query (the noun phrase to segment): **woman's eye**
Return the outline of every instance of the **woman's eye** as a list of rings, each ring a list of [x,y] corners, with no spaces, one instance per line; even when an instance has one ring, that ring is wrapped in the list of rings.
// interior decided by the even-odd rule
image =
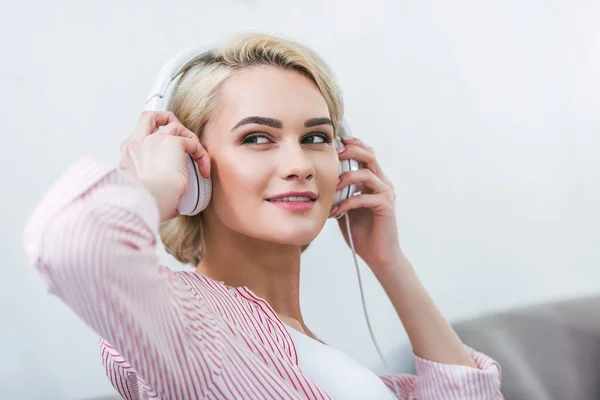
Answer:
[[[246,136],[243,140],[243,143],[246,144],[259,145],[269,143],[270,141],[268,138],[263,135],[248,135],[250,136]]]
[[[327,135],[323,134],[312,134],[305,136],[302,140],[303,143],[314,144],[329,143],[332,141],[331,140]]]

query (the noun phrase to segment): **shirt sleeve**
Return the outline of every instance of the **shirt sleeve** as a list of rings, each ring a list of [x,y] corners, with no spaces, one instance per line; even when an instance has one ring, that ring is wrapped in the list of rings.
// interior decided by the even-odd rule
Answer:
[[[491,358],[466,346],[464,346],[479,368],[474,368],[466,366],[444,364],[424,359],[414,355],[417,375],[409,375],[396,374],[380,376],[385,384],[393,391],[398,388],[399,399],[422,400],[503,400],[504,398],[500,390],[501,378],[501,369],[499,364]]]
[[[172,271],[160,266],[156,246],[158,236],[159,216],[155,200],[141,185],[115,166],[110,165],[97,158],[85,157],[74,164],[52,187],[36,208],[26,225],[24,243],[28,258],[46,280],[50,292],[58,297],[84,321],[110,344],[106,351],[114,347],[128,363],[119,367],[130,367],[155,391],[154,395],[165,398],[203,398],[222,367],[220,336],[218,328],[208,309]],[[193,310],[194,318],[187,318],[183,310],[198,307]],[[115,354],[105,353],[108,361],[116,365]],[[111,372],[128,374],[115,366]],[[126,387],[129,383],[124,376],[121,383]],[[204,380],[192,374],[200,371]]]

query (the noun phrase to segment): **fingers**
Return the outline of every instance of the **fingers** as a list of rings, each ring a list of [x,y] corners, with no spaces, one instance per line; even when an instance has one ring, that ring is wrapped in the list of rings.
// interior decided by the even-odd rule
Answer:
[[[155,132],[159,128],[174,122],[179,122],[175,115],[171,112],[167,111],[144,111],[141,115],[138,123],[131,137],[132,140],[141,140],[145,137]]]
[[[187,138],[192,139],[197,139],[198,137],[179,122],[177,121],[173,121],[165,125],[159,127],[154,134],[157,135],[165,135],[178,136]]]
[[[198,165],[200,173],[204,178],[209,178],[210,174],[210,160],[208,154],[195,135],[193,138],[182,136],[178,138],[181,142],[183,146],[184,151],[190,155]]]
[[[360,184],[369,189],[374,193],[379,193],[391,190],[387,184],[378,177],[371,171],[367,169],[359,169],[361,170],[345,172],[340,176],[340,180],[336,189],[338,191],[352,184]]]
[[[166,111],[144,111],[141,116],[138,125],[130,138],[121,144],[122,152],[135,145],[136,142],[140,142],[151,134],[160,135],[166,135],[178,137],[184,151],[189,154],[196,161],[201,175],[208,179],[210,175],[210,159],[204,147],[201,145],[197,136],[183,125],[172,112]]]
[[[179,137],[186,153],[187,153],[196,161],[201,175],[205,178],[209,178],[210,174],[210,158],[207,152],[200,142],[198,136],[186,128],[180,123],[178,121],[174,121],[162,127],[155,134],[164,134]]]
[[[373,149],[371,147],[367,146],[359,139],[356,138],[342,137],[344,148],[339,154],[339,159],[353,159],[364,165],[368,169],[381,178],[384,178],[382,170],[378,162]]]
[[[390,215],[394,212],[395,196],[393,189],[371,171],[367,169],[362,169],[357,171],[343,173],[340,178],[336,191],[341,189],[351,184],[361,184],[369,191],[362,191],[362,193],[351,197],[341,202],[338,208],[334,209],[330,216],[336,217],[350,210],[358,208],[369,208],[379,215]]]
[[[365,208],[371,209],[377,215],[394,215],[394,205],[393,196],[386,192],[383,193],[373,194],[362,194],[351,197],[341,202],[340,205],[331,212],[330,216],[336,218],[344,213],[354,209]]]
[[[340,190],[345,187],[352,184],[362,185],[366,190],[362,190],[361,193],[343,201],[331,214],[335,218],[350,210],[361,208],[369,208],[375,213],[381,215],[393,215],[394,211],[395,197],[394,189],[392,184],[383,173],[372,148],[364,144],[360,139],[348,137],[342,137],[344,147],[342,151],[338,153],[339,159],[354,159],[365,166],[357,171],[346,172],[342,174],[336,190]]]

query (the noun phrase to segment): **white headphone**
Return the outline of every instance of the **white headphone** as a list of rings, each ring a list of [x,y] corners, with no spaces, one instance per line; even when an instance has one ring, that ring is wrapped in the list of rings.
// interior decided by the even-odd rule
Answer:
[[[192,65],[199,60],[210,55],[214,48],[203,45],[186,49],[175,56],[162,67],[146,100],[145,110],[158,111],[163,111],[167,110],[171,97],[178,82],[184,72]],[[196,215],[205,209],[209,204],[212,193],[212,187],[211,180],[200,176],[196,162],[189,156],[187,161],[188,177],[188,189],[180,199],[178,205],[178,212],[183,215]],[[352,184],[335,193],[334,197],[333,206],[339,205],[342,201],[351,197],[358,191],[356,185]],[[356,159],[340,160],[338,173],[341,174],[347,171],[355,171],[361,168]],[[341,121],[338,131],[338,136],[342,137],[351,135],[346,121]],[[335,143],[336,148],[343,146],[340,139],[336,136]]]

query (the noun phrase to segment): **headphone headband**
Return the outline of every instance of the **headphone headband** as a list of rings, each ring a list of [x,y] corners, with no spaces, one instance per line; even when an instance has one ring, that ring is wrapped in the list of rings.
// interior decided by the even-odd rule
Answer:
[[[167,108],[169,97],[169,89],[175,85],[177,76],[179,75],[195,62],[214,50],[216,46],[211,46],[207,44],[202,44],[189,47],[181,51],[167,62],[161,69],[146,99],[146,104],[145,109],[154,111],[163,110]],[[338,135],[342,137],[351,136],[350,129],[344,118],[339,122]]]
[[[164,101],[165,97],[168,93],[168,89],[175,80],[177,76],[183,72],[191,65],[199,59],[214,50],[214,47],[204,44],[190,47],[180,52],[167,62],[160,70],[146,99],[146,109],[155,111],[164,109],[167,105]]]

